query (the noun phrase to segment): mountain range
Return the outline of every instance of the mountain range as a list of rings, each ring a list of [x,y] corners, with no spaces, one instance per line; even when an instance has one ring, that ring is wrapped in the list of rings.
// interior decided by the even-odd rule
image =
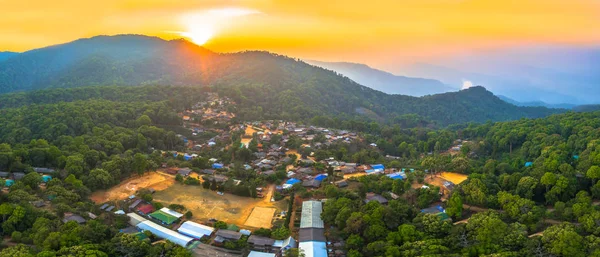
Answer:
[[[551,104],[544,102],[540,101],[524,102],[520,102],[505,96],[499,95],[498,96],[499,98],[508,103],[510,103],[517,106],[536,107],[558,108],[559,109],[573,109],[577,107],[578,107],[578,105],[565,103],[559,104]]]
[[[600,73],[597,68],[600,63],[600,47],[570,46],[524,46],[519,48],[509,48],[501,50],[472,52],[468,52],[433,60],[427,60],[427,63],[416,63],[404,65],[398,65],[387,67],[392,71],[398,74],[436,79],[446,84],[454,86],[467,85],[485,85],[487,89],[498,95],[503,95],[519,102],[544,102],[550,104],[561,104],[565,103],[577,105],[600,103],[600,99],[595,96],[600,94]]]
[[[350,78],[358,83],[389,94],[398,94],[416,96],[422,96],[443,93],[453,91],[458,91],[458,87],[454,88],[434,79],[418,78],[402,76],[398,76],[388,72],[372,68],[364,64],[344,62],[326,62],[311,60],[305,60],[307,63],[334,71]]]
[[[526,117],[536,118],[566,111],[561,109],[551,109],[540,107],[519,107],[505,102],[482,87],[475,87],[460,91],[420,97],[387,94],[359,84],[352,80],[329,70],[311,65],[299,60],[271,53],[252,51],[226,54],[216,53],[184,40],[167,41],[160,38],[136,35],[121,35],[117,36],[100,36],[29,51],[15,55],[0,63],[0,93],[55,88],[110,85],[130,86],[139,85],[164,85],[208,87],[212,90],[231,97],[239,103],[238,118],[273,118],[295,120],[308,120],[318,116],[342,118],[356,118],[402,124],[407,120],[426,120],[428,124],[443,126],[457,123],[511,120]]]

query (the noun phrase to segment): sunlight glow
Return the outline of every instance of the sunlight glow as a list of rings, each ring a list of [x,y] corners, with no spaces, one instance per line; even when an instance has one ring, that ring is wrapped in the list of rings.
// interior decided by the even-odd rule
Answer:
[[[473,87],[473,83],[469,80],[463,80],[463,84],[461,89],[464,89],[462,90],[467,89]]]
[[[185,14],[181,17],[181,23],[186,27],[186,31],[176,33],[189,39],[199,45],[203,45],[219,32],[225,28],[233,18],[257,14],[261,14],[261,12],[256,10],[243,8],[229,7],[227,8],[223,8],[198,11]]]
[[[194,28],[187,32],[179,32],[180,35],[190,39],[193,42],[198,45],[203,45],[209,40],[213,37],[214,33],[208,28]]]

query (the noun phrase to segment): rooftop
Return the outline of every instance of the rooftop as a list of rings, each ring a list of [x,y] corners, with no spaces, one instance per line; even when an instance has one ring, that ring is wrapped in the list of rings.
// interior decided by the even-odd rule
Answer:
[[[216,235],[222,237],[226,239],[233,240],[239,240],[242,236],[242,234],[238,232],[229,230],[221,229],[217,231]]]
[[[270,238],[260,236],[252,235],[248,238],[247,242],[251,244],[265,246],[270,246],[274,244],[275,242],[275,240]]]
[[[205,236],[209,236],[213,233],[215,229],[211,227],[200,224],[190,221],[186,221],[178,228],[178,232],[182,233],[183,234],[194,238],[199,239]]]
[[[319,201],[304,201],[302,205],[301,222],[300,228],[324,228],[323,221],[320,216],[322,212],[322,203]]]
[[[317,242],[312,241],[308,242],[301,242],[299,245],[300,250],[303,252],[305,257],[326,257],[328,256],[325,242]]]
[[[326,240],[324,233],[325,230],[322,228],[301,228],[299,232],[299,241],[301,242],[314,241],[325,242]]]
[[[149,221],[145,221],[138,224],[137,227],[142,230],[147,230],[158,237],[165,239],[184,247],[188,245],[188,244],[194,239],[166,228],[159,225],[153,222]]]

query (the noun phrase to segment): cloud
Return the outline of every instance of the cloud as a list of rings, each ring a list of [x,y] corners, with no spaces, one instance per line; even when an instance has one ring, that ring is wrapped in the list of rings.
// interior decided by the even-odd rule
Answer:
[[[472,82],[469,80],[467,80],[463,79],[463,82],[461,90],[462,88],[463,90],[466,89],[470,88],[474,86]]]
[[[224,8],[212,9],[208,10],[207,13],[220,17],[237,17],[250,15],[257,14],[263,14],[260,11],[252,9],[233,7],[226,7],[228,8]]]

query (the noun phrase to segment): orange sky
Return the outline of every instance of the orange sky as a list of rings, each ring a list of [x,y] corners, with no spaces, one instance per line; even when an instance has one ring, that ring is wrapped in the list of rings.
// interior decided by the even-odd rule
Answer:
[[[205,46],[213,51],[223,52],[262,49],[296,57],[332,61],[351,61],[367,63],[375,66],[404,59],[410,60],[459,52],[527,44],[553,44],[600,45],[600,0],[594,0],[397,0],[347,1],[327,0],[280,1],[258,0],[104,0],[100,1],[70,0],[0,0],[0,50],[23,51],[100,34],[116,34],[129,33],[153,35],[168,38],[180,37],[191,31],[201,37],[211,36]]]

